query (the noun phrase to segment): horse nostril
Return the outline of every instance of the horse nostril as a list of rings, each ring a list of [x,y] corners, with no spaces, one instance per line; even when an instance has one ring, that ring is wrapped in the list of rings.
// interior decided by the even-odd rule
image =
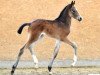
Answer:
[[[82,20],[82,17],[79,19]]]
[[[82,21],[82,17],[81,17],[77,20]]]

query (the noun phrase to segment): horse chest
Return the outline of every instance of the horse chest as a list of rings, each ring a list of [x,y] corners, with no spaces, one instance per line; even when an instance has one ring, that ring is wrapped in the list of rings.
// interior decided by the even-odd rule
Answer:
[[[68,28],[62,27],[64,28],[60,28],[59,31],[60,36],[67,36],[70,32],[70,28]]]
[[[55,30],[57,31],[53,32],[52,33],[54,37],[59,39],[67,37],[70,32],[70,29],[65,29],[59,28],[61,29],[57,29]]]

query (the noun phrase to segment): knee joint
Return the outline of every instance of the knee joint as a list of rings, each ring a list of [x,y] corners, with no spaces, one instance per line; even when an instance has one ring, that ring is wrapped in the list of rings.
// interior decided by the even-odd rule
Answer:
[[[72,47],[75,49],[77,49],[77,44],[74,42],[73,41]]]
[[[19,56],[23,54],[24,51],[21,49],[19,55]]]

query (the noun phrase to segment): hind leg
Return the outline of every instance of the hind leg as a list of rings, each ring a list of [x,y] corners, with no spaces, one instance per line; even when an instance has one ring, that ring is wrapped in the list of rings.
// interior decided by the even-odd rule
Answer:
[[[35,68],[38,68],[38,60],[33,50],[32,51],[32,46],[34,49],[34,47],[39,40],[43,38],[44,34],[45,33],[32,33],[34,34],[29,34],[29,36],[28,36],[30,40],[31,43],[30,44],[29,48],[28,48],[32,56],[35,66]]]
[[[21,57],[24,52],[24,49],[30,48],[31,44],[36,41],[38,40],[39,34],[40,33],[36,34],[33,35],[31,33],[31,36],[30,36],[27,43],[21,48],[16,61],[12,68],[11,75],[13,75],[15,71],[15,69],[16,69],[18,64]],[[35,59],[35,61],[36,61],[36,60]]]
[[[16,61],[14,65],[12,67],[11,75],[13,75],[15,71],[15,69],[16,69],[18,64],[21,57],[24,52],[25,48],[26,50],[28,46],[26,43],[20,50]]]
[[[38,68],[38,60],[35,54],[32,49],[32,46],[34,46],[34,43],[28,48],[32,56],[35,66],[35,68]]]
[[[34,52],[34,50],[32,50],[32,46],[34,49],[34,47],[38,41],[39,40],[45,35],[43,34],[41,34],[36,41],[31,44],[28,49],[29,49],[30,52],[32,56],[35,66],[35,68],[38,68],[38,60]],[[29,37],[31,37],[30,35]]]
[[[25,46],[27,45],[25,45],[21,48],[16,61],[12,68],[11,75],[13,75],[15,70],[17,66],[21,56],[24,52]]]

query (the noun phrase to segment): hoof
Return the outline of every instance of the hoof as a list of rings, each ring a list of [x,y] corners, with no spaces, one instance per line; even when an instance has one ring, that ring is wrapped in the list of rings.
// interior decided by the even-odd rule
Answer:
[[[76,65],[73,63],[72,62],[71,67],[74,67]]]
[[[76,65],[77,61],[77,56],[74,55],[73,61],[74,62],[70,65],[74,67]]]
[[[47,66],[49,67],[48,68],[49,72],[51,72],[52,67]]]
[[[14,71],[16,67],[13,65],[12,68],[11,75],[15,74],[14,73]]]
[[[49,72],[49,75],[52,75],[52,72]]]
[[[51,69],[53,68],[49,66],[48,65],[49,75],[52,75]]]
[[[76,62],[74,62],[70,65],[73,67],[75,66]]]
[[[11,75],[15,74],[14,73],[14,71],[11,71]]]
[[[38,64],[35,64],[35,69],[38,69],[39,68]]]

